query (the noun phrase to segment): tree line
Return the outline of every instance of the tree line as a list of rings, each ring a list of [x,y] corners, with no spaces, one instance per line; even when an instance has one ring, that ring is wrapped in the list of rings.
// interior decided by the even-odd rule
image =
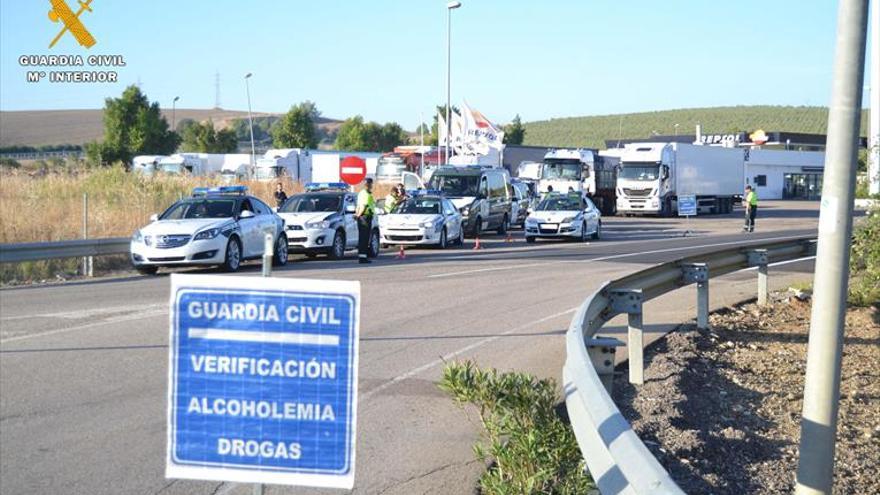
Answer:
[[[239,143],[250,142],[251,127],[248,119],[235,119],[228,127],[218,129],[211,120],[197,122],[192,119],[183,119],[172,129],[161,112],[158,102],[151,102],[139,88],[133,85],[125,89],[119,98],[106,98],[103,116],[104,140],[87,143],[85,147],[87,157],[92,163],[109,164],[117,162],[130,163],[134,156],[150,154],[169,155],[177,151],[211,153],[231,153],[238,150]],[[419,134],[412,137],[396,122],[381,124],[366,120],[359,115],[346,119],[334,130],[319,129],[317,124],[321,119],[321,113],[314,102],[306,101],[292,106],[283,116],[260,116],[253,119],[254,140],[262,143],[271,142],[272,147],[317,149],[319,145],[331,145],[334,149],[357,151],[391,151],[394,147],[405,144],[419,144]],[[526,133],[518,115],[505,129],[505,144],[521,144]],[[437,119],[435,114],[433,127],[429,129],[422,123],[426,146],[437,144]]]

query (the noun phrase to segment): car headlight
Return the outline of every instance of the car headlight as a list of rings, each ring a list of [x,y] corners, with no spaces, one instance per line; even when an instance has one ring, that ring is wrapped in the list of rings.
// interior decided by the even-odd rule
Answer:
[[[526,220],[526,224],[531,225],[536,225],[538,222],[537,218],[529,217]]]
[[[144,238],[140,230],[136,230],[132,236],[132,242],[138,243],[143,242]]]
[[[421,223],[420,222],[420,227],[427,228],[434,228],[436,222],[434,221],[426,221]]]
[[[221,228],[212,228],[201,231],[194,236],[194,240],[206,240],[216,238],[221,232]]]
[[[330,222],[326,220],[308,222],[304,225],[308,229],[328,229],[330,226]]]
[[[469,216],[470,211],[470,207],[469,206],[465,206],[460,209],[461,216],[465,217]]]
[[[561,223],[573,223],[578,218],[576,217],[568,217],[564,219],[563,219]]]

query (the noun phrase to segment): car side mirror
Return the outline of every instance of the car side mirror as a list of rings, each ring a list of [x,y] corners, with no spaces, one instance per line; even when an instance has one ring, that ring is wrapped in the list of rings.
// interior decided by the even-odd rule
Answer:
[[[151,215],[149,219],[151,223],[154,222],[158,221],[158,214],[155,214],[155,213]]]
[[[256,215],[251,211],[249,210],[245,210],[241,212],[240,217],[242,219],[252,218]]]

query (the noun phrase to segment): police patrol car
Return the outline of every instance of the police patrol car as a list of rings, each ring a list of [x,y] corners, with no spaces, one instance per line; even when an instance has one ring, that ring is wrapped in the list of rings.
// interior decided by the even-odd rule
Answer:
[[[379,216],[379,225],[382,245],[435,245],[440,248],[445,248],[450,244],[463,245],[464,231],[461,214],[454,204],[439,191],[415,191],[412,197],[407,199],[390,212]]]
[[[273,261],[276,265],[284,265],[288,262],[287,240],[284,229],[284,221],[260,200],[247,194],[247,186],[225,186],[210,188],[195,188],[191,197],[176,202],[160,215],[153,215],[151,223],[135,232],[131,240],[130,249],[131,262],[138,271],[144,274],[155,274],[159,267],[194,265],[217,265],[229,272],[237,271],[243,260],[262,257],[266,234],[272,234],[275,241]]]
[[[288,246],[291,252],[301,252],[311,257],[321,254],[325,254],[334,259],[343,259],[346,250],[357,249],[359,237],[356,216],[356,196],[345,183],[308,183],[305,192],[291,196],[278,210],[278,214],[286,223]],[[380,246],[378,224],[374,215],[374,226],[371,233],[369,248],[369,257],[378,257]]]
[[[532,243],[539,237],[550,238],[570,238],[586,242],[588,235],[593,239],[599,239],[601,232],[601,214],[592,201],[578,193],[563,194],[559,193],[549,193],[542,198],[535,207],[534,212],[530,214],[525,223],[525,237],[527,242]]]

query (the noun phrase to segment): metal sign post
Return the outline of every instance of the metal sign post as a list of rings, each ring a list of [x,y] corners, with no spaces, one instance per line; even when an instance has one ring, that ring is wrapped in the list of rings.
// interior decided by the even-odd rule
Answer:
[[[360,288],[359,282],[175,274],[171,276],[169,369],[167,477],[253,483],[253,493],[262,493],[266,484],[277,484],[351,489],[354,485]]]

